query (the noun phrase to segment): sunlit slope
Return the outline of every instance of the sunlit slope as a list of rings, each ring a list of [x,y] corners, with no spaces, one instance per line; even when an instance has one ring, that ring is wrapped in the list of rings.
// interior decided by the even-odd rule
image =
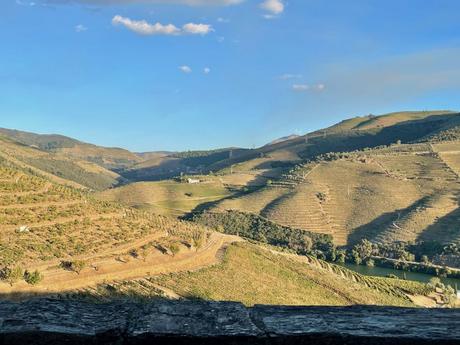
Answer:
[[[183,215],[191,211],[201,204],[211,202],[225,198],[231,195],[231,193],[218,178],[208,178],[208,180],[196,184],[182,183],[170,180],[157,182],[144,182],[134,183],[118,188],[108,190],[98,194],[97,197],[102,200],[115,201],[134,207],[153,211],[158,214],[171,215],[178,216]]]
[[[73,159],[89,161],[110,169],[115,168],[121,168],[132,165],[143,160],[143,159],[135,154],[123,149],[117,148],[107,148],[82,142],[75,139],[59,135],[44,135],[22,131],[0,128],[0,135],[11,139],[27,146],[35,147],[48,152],[52,152],[68,158]]]
[[[455,170],[455,160],[446,161],[443,153],[433,152],[430,144],[415,144],[413,145],[400,145],[340,155],[336,158],[319,160],[312,166],[292,172],[290,183],[283,184],[282,179],[273,185],[244,196],[224,200],[213,207],[212,211],[221,211],[231,209],[259,214],[279,224],[332,235],[336,243],[340,245],[354,243],[364,237],[380,242],[432,240],[444,243],[456,242],[460,241],[460,233],[456,225],[460,221],[458,206],[458,193],[460,189]],[[452,156],[453,143],[449,147]]]
[[[85,191],[62,185],[37,173],[32,173],[29,169],[16,166],[10,162],[2,161],[0,167],[0,261],[2,270],[38,271],[43,276],[38,285],[31,285],[19,278],[12,281],[4,277],[0,281],[0,294],[45,294],[72,291],[115,280],[136,279],[151,275],[195,270],[219,263],[219,254],[226,245],[241,239],[231,236],[212,232],[200,225],[181,221],[129,208],[116,204],[96,200]]]
[[[71,181],[76,185],[95,190],[100,190],[105,189],[117,184],[123,180],[119,175],[96,164],[88,161],[65,157],[57,154],[51,153],[13,141],[4,137],[0,137],[0,156],[6,160],[13,161],[21,166],[30,168],[43,173],[48,173],[48,176],[61,183],[64,181]]]
[[[251,150],[237,157],[218,162],[208,168],[214,171],[239,163],[259,158],[263,156],[277,155],[277,161],[296,161],[288,156],[293,154],[302,158],[312,158],[317,155],[329,152],[342,152],[390,144],[400,140],[404,143],[419,140],[427,140],[430,135],[457,125],[459,115],[452,112],[442,111],[404,112],[391,113],[379,116],[372,115],[347,119],[330,127],[288,140],[274,144],[264,146],[255,150]]]
[[[369,304],[411,306],[412,304],[405,293],[422,293],[424,288],[421,284],[399,280],[371,278],[361,276],[338,266],[330,265],[316,261],[311,262],[305,257],[276,253],[258,246],[245,243],[238,243],[229,246],[223,256],[220,264],[194,272],[188,272],[115,283],[85,290],[82,294],[104,299],[122,296],[134,296],[151,297],[160,295],[175,298],[203,299],[208,300],[238,301],[247,305],[262,304],[303,305],[338,305]]]

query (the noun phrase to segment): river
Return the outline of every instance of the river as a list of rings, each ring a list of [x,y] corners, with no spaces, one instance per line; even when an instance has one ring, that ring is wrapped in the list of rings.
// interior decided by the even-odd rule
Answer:
[[[377,267],[370,267],[363,265],[359,265],[347,263],[343,265],[343,266],[362,275],[386,277],[390,274],[397,276],[404,279],[426,283],[435,276],[427,274],[411,272],[393,269],[389,268]],[[454,288],[460,288],[460,279],[452,278],[440,278],[443,283],[447,285],[450,285]]]

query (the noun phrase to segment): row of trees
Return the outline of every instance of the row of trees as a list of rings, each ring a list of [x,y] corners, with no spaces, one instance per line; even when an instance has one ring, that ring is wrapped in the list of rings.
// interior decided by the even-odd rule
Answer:
[[[307,231],[288,227],[277,224],[257,215],[232,210],[227,212],[219,213],[206,212],[194,216],[192,220],[215,229],[220,232],[245,237],[260,242],[293,250],[298,254],[304,255],[309,254],[322,257],[330,257],[336,252],[330,235],[314,233]]]

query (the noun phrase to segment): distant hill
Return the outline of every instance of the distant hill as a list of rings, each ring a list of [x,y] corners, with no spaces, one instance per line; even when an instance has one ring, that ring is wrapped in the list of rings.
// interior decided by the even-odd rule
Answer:
[[[130,166],[143,160],[142,158],[127,150],[119,148],[108,148],[82,142],[75,139],[59,135],[54,135],[38,134],[15,130],[0,128],[0,136],[6,137],[25,145],[71,158],[89,161],[109,169],[115,169]]]
[[[288,136],[282,137],[280,138],[272,141],[268,144],[266,145],[272,145],[283,142],[289,140],[294,139],[299,137],[299,135],[293,134]]]
[[[50,151],[45,151],[32,146],[25,145],[4,137],[0,137],[0,156],[5,160],[20,166],[48,176],[56,182],[68,184],[82,188],[86,188],[96,190],[102,190],[117,185],[125,180],[121,176],[99,165],[89,161],[54,153]]]

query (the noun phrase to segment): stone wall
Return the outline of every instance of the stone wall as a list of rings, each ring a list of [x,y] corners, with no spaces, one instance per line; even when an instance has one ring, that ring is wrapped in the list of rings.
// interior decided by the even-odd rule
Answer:
[[[4,301],[0,302],[0,344],[185,344],[189,345],[200,344],[329,344],[348,344],[352,345],[367,344],[460,344],[460,310],[450,309],[416,309],[356,306],[350,307],[308,307],[256,306],[249,309],[238,303],[224,302],[201,302],[156,300],[148,303],[118,302],[107,304],[97,304],[68,300],[38,299],[19,303]]]

